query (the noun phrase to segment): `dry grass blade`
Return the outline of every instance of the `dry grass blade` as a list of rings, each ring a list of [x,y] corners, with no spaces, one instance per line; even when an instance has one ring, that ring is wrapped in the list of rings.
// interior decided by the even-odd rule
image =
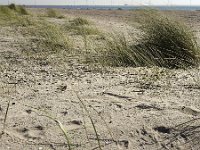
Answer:
[[[63,133],[67,142],[67,143],[69,150],[72,150],[71,144],[72,145],[69,138],[66,130],[63,125],[59,120],[55,118],[50,115],[48,115],[48,112],[35,108],[28,106],[33,109],[35,113],[36,113],[40,116],[43,116],[48,118],[52,120],[56,123]],[[41,112],[46,113],[44,114],[39,114],[38,111]]]
[[[113,141],[116,141],[114,138],[113,134],[110,128],[106,122],[106,121],[100,113],[92,106],[90,106],[98,115],[104,123]]]
[[[92,124],[96,137],[98,142],[98,146],[100,150],[102,150],[99,137],[96,127],[92,118],[89,111],[88,110],[86,106],[77,93],[76,94],[76,95],[81,104],[86,112]]]
[[[2,134],[6,133],[5,132],[6,127],[6,123],[8,115],[8,113],[10,106],[10,102],[12,101],[9,100],[7,105],[6,112],[4,118],[3,125]]]

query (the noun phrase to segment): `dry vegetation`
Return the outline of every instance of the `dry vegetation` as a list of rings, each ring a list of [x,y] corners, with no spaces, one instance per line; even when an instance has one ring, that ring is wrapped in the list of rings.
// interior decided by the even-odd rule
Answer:
[[[99,102],[95,102],[96,107],[83,100],[79,95],[91,88],[94,90],[99,88],[103,88],[103,92],[96,91],[98,96],[106,95],[117,98],[117,102],[108,105],[110,109],[113,107],[118,108],[111,113],[115,113],[117,117],[126,118],[117,114],[119,110],[124,107],[122,103],[118,103],[119,99],[124,100],[128,103],[131,101],[129,96],[122,96],[108,92],[104,89],[104,85],[99,85],[99,83],[92,85],[89,77],[85,80],[85,74],[77,73],[82,71],[89,72],[94,72],[94,83],[98,80],[98,73],[102,74],[102,79],[108,87],[119,86],[126,83],[127,89],[132,90],[128,85],[134,82],[128,80],[129,76],[139,75],[134,80],[136,93],[142,93],[149,88],[158,88],[160,82],[164,82],[164,90],[173,86],[169,78],[177,79],[177,73],[170,74],[171,69],[178,69],[183,68],[187,70],[191,68],[196,69],[199,65],[200,50],[194,34],[186,25],[156,11],[143,10],[140,15],[144,17],[137,22],[138,26],[137,28],[141,33],[141,37],[137,38],[133,37],[129,40],[122,34],[107,33],[98,29],[94,23],[82,17],[70,18],[66,18],[53,9],[49,9],[45,10],[47,16],[34,16],[22,6],[15,6],[13,3],[9,6],[0,6],[0,27],[5,30],[13,29],[17,35],[23,39],[17,47],[20,50],[12,51],[2,55],[2,61],[0,61],[0,70],[8,73],[8,81],[0,81],[4,84],[3,92],[8,84],[14,85],[14,90],[7,92],[8,96],[14,97],[22,91],[21,89],[17,90],[18,83],[23,90],[22,77],[17,79],[16,74],[18,66],[22,70],[29,88],[35,92],[34,95],[31,90],[29,95],[25,95],[27,99],[33,96],[35,99],[42,98],[44,93],[55,101],[68,103],[58,107],[70,107],[82,120],[74,120],[70,122],[76,126],[82,126],[81,129],[77,128],[69,129],[64,125],[70,123],[66,121],[72,117],[68,115],[68,111],[62,111],[63,117],[69,117],[64,119],[57,114],[57,108],[49,107],[47,102],[52,102],[41,99],[37,102],[43,104],[41,107],[33,102],[22,104],[19,99],[20,106],[29,114],[33,112],[37,113],[31,119],[34,123],[40,121],[48,126],[52,123],[53,137],[51,132],[48,137],[42,137],[54,140],[54,136],[63,138],[57,138],[65,143],[59,149],[86,149],[90,148],[103,150],[104,149],[128,149],[129,145],[129,140],[122,140],[118,138],[122,134],[117,132],[114,137],[113,130],[118,130],[118,125],[124,120],[113,120],[119,123],[115,127],[109,127],[112,122],[109,117],[105,118],[102,114],[107,113],[97,107]],[[8,122],[9,118],[9,111],[17,102],[9,98],[0,108],[1,120],[3,124],[0,139],[4,139],[5,135],[16,136],[16,134],[9,131],[14,122]],[[39,87],[44,80],[45,86],[53,82],[52,84],[58,84],[57,79],[53,81],[55,76],[61,77],[63,82],[70,80],[71,84],[71,89],[66,93],[75,99],[66,99],[66,95],[59,99],[59,94],[61,95],[70,87],[62,84],[54,90],[60,91],[52,96],[52,87],[48,90],[43,90],[32,89],[32,86]],[[149,135],[147,140],[152,141],[155,147],[146,147],[146,149],[158,147],[169,149],[170,145],[165,142],[159,144],[157,137],[151,139],[151,134],[144,128],[134,134],[142,136]],[[139,70],[133,70],[134,73],[128,73],[121,78],[127,77],[127,80],[117,79],[118,74],[113,71],[114,76],[109,77],[109,73],[116,67],[124,67],[133,67]],[[169,135],[172,131],[177,134],[189,134],[189,128],[185,127],[185,131],[179,128],[166,128],[162,126],[158,126],[151,132],[162,132]],[[126,110],[130,110],[134,108],[161,111],[165,107],[163,103],[163,108],[159,108],[153,105],[139,104],[132,108],[127,104]],[[83,80],[92,86],[81,92],[79,80]],[[199,82],[200,78],[195,78],[194,83],[187,88],[193,87],[200,89]],[[40,140],[31,135],[23,135],[30,140]],[[58,145],[51,143],[46,145],[54,149]],[[51,18],[61,20],[61,23],[52,22]],[[126,122],[127,126],[127,130],[133,126],[130,122]],[[23,133],[29,132],[24,125]],[[107,70],[110,66],[112,67],[106,77]],[[13,62],[19,65],[15,68],[13,68]],[[78,88],[74,89],[76,85],[74,80],[77,80]],[[43,130],[42,126],[37,126],[38,130]],[[105,146],[112,144],[115,146],[109,148]],[[198,76],[194,73],[187,73],[192,76]],[[178,142],[174,144],[176,148],[180,145]],[[194,112],[198,114],[198,111],[191,109]],[[55,129],[56,124],[60,130]],[[195,127],[191,132],[197,131]],[[186,110],[187,115],[191,110]],[[81,137],[78,144],[76,141]],[[36,75],[42,73],[41,77]],[[1,109],[4,109],[2,116]],[[195,134],[198,141],[198,134]],[[193,95],[198,96],[198,92]],[[30,118],[26,118],[27,123]],[[35,77],[29,77],[30,74]],[[173,139],[176,136],[168,138]],[[190,121],[194,123],[196,120]],[[18,138],[25,140],[19,136]],[[10,34],[14,31],[9,31]],[[9,71],[14,72],[9,74]],[[24,141],[30,143],[31,141]],[[38,97],[34,96],[38,94]]]
[[[147,67],[156,66],[170,68],[184,68],[191,67],[199,65],[199,59],[200,53],[196,38],[194,34],[184,23],[168,17],[159,13],[160,12],[150,10],[146,10],[143,12],[141,12],[141,17],[138,21],[141,25],[138,27],[142,34],[141,37],[130,44],[123,35],[119,35],[113,36],[111,40],[108,43],[106,48],[107,50],[103,55],[103,57],[99,59],[103,64],[107,64],[113,66],[123,66],[142,67],[149,66]]]

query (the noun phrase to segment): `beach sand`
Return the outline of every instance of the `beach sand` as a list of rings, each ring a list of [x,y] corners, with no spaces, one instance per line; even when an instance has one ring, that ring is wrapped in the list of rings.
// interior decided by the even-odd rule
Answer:
[[[21,33],[20,29],[8,27],[2,27],[0,30],[0,62],[3,66],[0,73],[0,128],[2,128],[8,101],[11,101],[7,117],[5,134],[1,135],[0,140],[0,150],[64,150],[68,149],[66,140],[62,132],[54,121],[45,116],[39,114],[45,114],[32,108],[38,108],[47,111],[46,115],[54,116],[62,123],[66,130],[71,142],[73,149],[82,150],[90,150],[99,149],[97,139],[90,118],[91,117],[96,128],[99,138],[103,150],[127,149],[132,150],[155,150],[159,149],[180,150],[200,150],[200,68],[186,69],[170,69],[155,67],[149,68],[145,67],[131,68],[133,67],[103,68],[93,68],[86,64],[79,63],[79,58],[74,57],[69,57],[65,68],[61,69],[48,64],[43,60],[36,60],[32,61],[22,58],[20,52],[25,47],[21,46],[28,40]],[[68,18],[83,17],[93,22],[98,29],[107,32],[122,33],[127,36],[133,36],[137,31],[132,23],[134,19],[138,19],[137,11],[85,10],[58,10]],[[185,21],[189,25],[191,25],[199,39],[200,35],[200,11],[165,11],[166,14],[177,17]],[[78,40],[80,37],[72,35],[76,49],[82,49]],[[48,19],[53,23],[63,24],[66,19]],[[44,9],[28,9],[34,14],[38,14],[43,13]],[[86,112],[80,102],[80,98],[87,108],[88,112]]]

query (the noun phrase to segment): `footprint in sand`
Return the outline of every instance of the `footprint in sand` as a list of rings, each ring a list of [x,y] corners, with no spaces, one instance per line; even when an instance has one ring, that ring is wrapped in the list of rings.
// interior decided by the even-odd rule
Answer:
[[[38,140],[43,138],[44,134],[44,127],[43,127],[39,125],[37,126],[36,126],[30,129],[26,128],[23,128],[17,129],[17,132],[15,136],[19,137],[20,138],[31,140]]]

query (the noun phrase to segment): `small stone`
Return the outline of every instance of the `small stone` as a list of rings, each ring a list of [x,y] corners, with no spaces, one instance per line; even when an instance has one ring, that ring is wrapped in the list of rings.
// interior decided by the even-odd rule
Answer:
[[[33,110],[29,109],[25,111],[29,114],[33,113],[32,112],[32,111]]]
[[[40,147],[39,146],[38,150],[42,150],[44,148]]]

